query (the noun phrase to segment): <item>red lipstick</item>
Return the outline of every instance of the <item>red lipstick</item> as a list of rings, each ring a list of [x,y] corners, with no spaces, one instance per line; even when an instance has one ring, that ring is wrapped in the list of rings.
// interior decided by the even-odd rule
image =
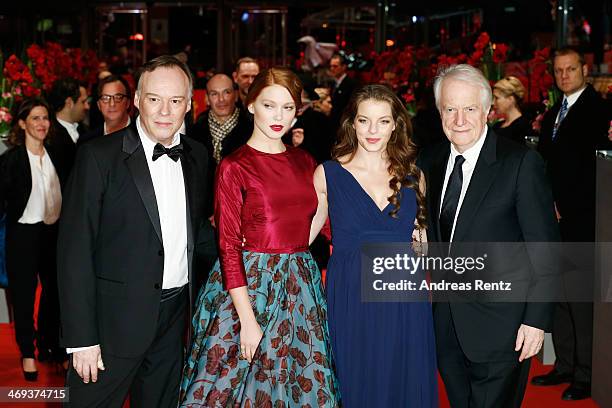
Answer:
[[[279,125],[270,125],[270,128],[275,132],[280,132],[284,127],[285,126]]]

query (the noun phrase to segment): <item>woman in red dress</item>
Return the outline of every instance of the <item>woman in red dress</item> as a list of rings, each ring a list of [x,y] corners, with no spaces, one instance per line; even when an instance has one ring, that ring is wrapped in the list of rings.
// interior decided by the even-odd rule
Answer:
[[[308,249],[311,222],[318,205],[313,183],[313,174],[316,163],[304,150],[283,145],[281,138],[289,128],[301,101],[302,86],[295,74],[285,68],[271,68],[258,75],[251,87],[245,104],[254,117],[254,131],[248,143],[220,162],[215,185],[215,219],[218,229],[220,257],[199,295],[193,323],[193,336],[181,388],[181,407],[317,406],[338,407],[336,380],[332,369],[326,315],[327,311],[323,293],[320,273]]]

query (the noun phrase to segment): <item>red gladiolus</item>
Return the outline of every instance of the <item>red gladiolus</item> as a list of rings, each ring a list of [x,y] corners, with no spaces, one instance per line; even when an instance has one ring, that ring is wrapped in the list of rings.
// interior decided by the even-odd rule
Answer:
[[[492,57],[494,63],[500,63],[505,61],[507,57],[507,53],[509,48],[506,44],[500,43],[501,44],[496,44],[496,46]]]
[[[402,99],[403,98],[405,103],[408,104],[415,101],[415,97],[412,91],[412,90],[409,89],[407,92],[402,95]]]
[[[482,32],[479,36],[475,44],[474,45],[475,50],[479,50],[481,51],[489,44],[490,40],[490,38],[487,32]]]

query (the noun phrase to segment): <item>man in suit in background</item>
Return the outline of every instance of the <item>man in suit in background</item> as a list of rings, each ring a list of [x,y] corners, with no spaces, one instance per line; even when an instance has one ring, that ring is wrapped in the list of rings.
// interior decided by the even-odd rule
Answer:
[[[254,59],[250,57],[242,57],[236,63],[235,69],[232,74],[233,80],[238,89],[238,106],[244,110],[246,110],[244,104],[248,91],[256,76],[259,74],[260,70],[258,62]]]
[[[206,145],[209,155],[209,163],[213,170],[219,161],[246,143],[253,130],[253,124],[244,110],[236,106],[237,97],[230,77],[224,74],[217,74],[210,78],[206,85],[206,97],[209,108],[199,116],[190,133],[192,137]]]
[[[555,51],[553,63],[556,85],[563,93],[563,97],[543,118],[538,148],[547,163],[548,175],[551,181],[556,211],[563,242],[595,242],[596,179],[596,149],[612,149],[612,145],[607,137],[612,113],[609,103],[602,98],[586,80],[588,70],[582,55],[574,49],[566,48]],[[565,400],[578,400],[590,397],[591,381],[593,327],[593,302],[570,302],[557,302],[552,332],[556,358],[554,369],[545,375],[533,377],[532,384],[544,386],[571,383],[561,396]],[[594,271],[589,271],[583,276],[592,278]]]
[[[213,185],[217,165],[221,160],[246,143],[253,130],[253,123],[246,111],[236,105],[237,95],[234,89],[232,79],[224,74],[217,74],[210,78],[206,85],[208,110],[200,115],[188,134],[205,145],[208,153],[208,183],[211,187],[208,191],[206,199],[206,214],[212,222],[214,196]],[[197,271],[194,282],[198,285],[204,283],[210,270],[217,258],[216,248],[211,247],[205,254],[198,254],[197,261]],[[209,233],[214,236],[212,228]]]
[[[329,70],[335,82],[333,87],[331,96],[332,108],[330,116],[335,132],[339,127],[342,114],[349,101],[351,96],[357,85],[347,74],[347,65],[343,56],[339,54],[334,54],[330,60]]]
[[[122,76],[116,75],[110,75],[101,79],[98,85],[97,96],[98,94],[97,106],[103,118],[103,125],[91,130],[78,139],[78,145],[94,138],[109,134],[122,129],[130,125],[131,92],[129,84]]]
[[[537,153],[513,142],[497,136],[486,124],[492,97],[490,85],[480,71],[468,65],[456,65],[441,71],[434,84],[436,104],[441,115],[444,132],[450,142],[424,148],[419,159],[419,165],[427,179],[428,240],[438,242],[553,242],[558,240],[552,197],[545,175],[543,162]],[[520,407],[525,390],[531,357],[540,350],[546,329],[552,318],[552,303],[529,303],[522,300],[514,303],[472,301],[457,303],[442,301],[434,304],[434,322],[439,370],[444,381],[450,402],[454,408],[507,407]],[[534,267],[527,270],[535,289],[541,289],[550,283],[552,271]]]
[[[74,162],[78,140],[86,131],[85,127],[80,123],[85,117],[89,109],[89,104],[87,90],[76,80],[72,78],[65,78],[55,81],[48,96],[48,101],[56,117],[53,124],[54,134],[52,143],[59,149],[65,160],[69,169]]]
[[[143,65],[134,100],[140,114],[133,125],[106,137],[98,138],[81,146],[64,197],[58,247],[58,273],[63,344],[72,357],[67,377],[71,406],[121,407],[129,391],[131,407],[174,407],[178,404],[180,378],[183,365],[183,338],[187,314],[191,306],[192,261],[199,230],[204,220],[207,161],[207,152],[201,144],[179,133],[186,113],[190,110],[193,81],[188,68],[173,56],[160,56]]]

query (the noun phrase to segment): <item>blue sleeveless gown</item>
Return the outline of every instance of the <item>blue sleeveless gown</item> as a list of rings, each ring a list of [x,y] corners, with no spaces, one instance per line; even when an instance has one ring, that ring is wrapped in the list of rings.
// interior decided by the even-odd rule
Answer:
[[[393,218],[388,213],[394,208],[390,203],[382,212],[349,171],[334,161],[324,162],[333,250],[328,266],[326,290],[327,294],[330,338],[344,408],[375,407],[379,408],[420,407],[438,407],[437,370],[431,304],[427,302],[413,303],[361,302],[360,244],[368,242],[410,242],[416,214],[416,195],[413,189],[402,188],[398,218]]]

